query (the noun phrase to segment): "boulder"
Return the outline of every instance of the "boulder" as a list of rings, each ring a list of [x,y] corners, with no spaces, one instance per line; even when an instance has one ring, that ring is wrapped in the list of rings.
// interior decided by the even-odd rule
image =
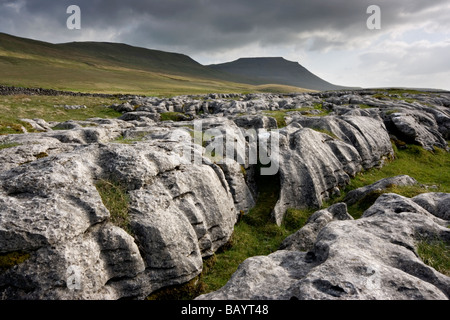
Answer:
[[[245,178],[246,170],[244,166],[231,159],[226,159],[221,163],[217,165],[222,169],[234,200],[236,210],[239,214],[243,213],[247,213],[250,209],[254,207],[256,203],[254,199],[253,195],[248,186]]]
[[[438,217],[445,220],[450,220],[450,194],[446,193],[441,193],[435,192],[437,193],[429,193],[421,194],[412,198],[412,202],[413,201],[425,209],[429,212]]]
[[[393,157],[393,151],[389,136],[385,126],[380,117],[350,116],[328,116],[326,117],[295,117],[292,122],[296,122],[303,126],[331,134],[335,137],[355,147],[361,158],[361,164],[365,170],[382,164],[382,159],[386,157]]]
[[[114,104],[108,107],[118,112],[124,113],[129,112],[131,112],[135,110],[135,107],[131,104],[128,102],[126,102],[122,104]]]
[[[233,119],[237,126],[246,129],[260,129],[262,128],[268,130],[273,129],[277,129],[277,123],[276,118],[259,115],[248,115],[244,116],[240,116],[236,118]]]
[[[179,141],[153,140],[132,144],[96,144],[80,145],[72,152],[65,152],[43,158],[0,173],[0,255],[26,253],[27,260],[0,274],[0,294],[3,299],[98,299],[143,298],[161,287],[184,283],[195,277],[201,272],[203,263],[202,258],[209,256],[228,241],[231,236],[237,215],[232,196],[222,171],[212,163],[191,164],[177,152],[182,147]],[[100,178],[124,184],[129,198],[129,234],[111,222],[110,212],[106,209],[95,185]]]
[[[448,222],[433,216],[431,213],[417,212],[411,199],[403,199],[403,204],[399,202],[386,204],[387,210],[378,210],[369,216],[356,220],[333,220],[324,226],[319,232],[312,248],[307,252],[280,250],[267,256],[252,257],[244,261],[225,286],[214,292],[199,296],[197,300],[253,300],[260,299],[283,300],[295,299],[306,300],[417,300],[427,299],[432,300],[446,300],[450,298],[450,277],[442,274],[424,263],[417,255],[417,241],[440,239],[448,243],[450,239],[450,231],[447,227]],[[383,207],[385,198],[381,196],[374,206]],[[406,210],[405,202],[410,202],[410,210]]]
[[[20,119],[22,122],[26,122],[30,124],[33,130],[37,131],[38,132],[42,132],[51,131],[52,129],[48,123],[44,120],[35,118],[37,119]]]
[[[419,144],[424,148],[432,151],[434,146],[444,149],[448,149],[447,143],[439,131],[439,128],[434,118],[431,116],[422,112],[411,112],[405,113],[393,113],[391,116],[391,120],[396,129],[398,138],[407,142],[413,142]]]
[[[146,118],[150,119],[154,121],[160,121],[160,114],[146,111],[134,111],[132,112],[128,112],[119,117],[120,120],[129,121],[137,120],[138,121],[142,119],[142,118]]]
[[[418,183],[415,179],[410,177],[407,175],[398,175],[400,176],[391,177],[382,179],[370,185],[369,185],[349,191],[343,201],[350,205],[356,203],[365,197],[376,192],[380,192],[394,186],[410,186],[418,184]]]
[[[339,193],[339,189],[347,184],[352,176],[361,171],[376,166],[381,166],[386,158],[393,156],[393,149],[388,135],[382,121],[364,117],[343,117],[344,120],[335,117],[311,118],[298,118],[285,128],[280,130],[279,170],[281,190],[279,200],[274,208],[273,215],[278,225],[282,222],[286,209],[291,208],[297,208],[320,207],[324,201],[334,194]],[[302,124],[316,129],[304,128]]]
[[[345,203],[339,203],[329,207],[329,208],[317,211],[308,219],[304,227],[303,227],[295,233],[286,238],[280,246],[280,250],[286,250],[307,251],[312,250],[318,234],[323,227],[333,220],[354,220],[347,212],[347,207]]]

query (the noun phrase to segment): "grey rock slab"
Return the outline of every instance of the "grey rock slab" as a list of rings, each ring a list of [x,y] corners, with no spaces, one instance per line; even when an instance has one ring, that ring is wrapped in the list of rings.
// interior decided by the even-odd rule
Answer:
[[[404,139],[407,141],[413,141],[419,144],[426,149],[433,150],[433,146],[436,146],[440,148],[447,149],[447,143],[440,133],[437,124],[431,116],[425,117],[423,113],[403,114],[405,113],[395,113],[391,115],[391,120],[400,134],[400,139]]]
[[[202,271],[203,258],[211,255],[230,239],[237,216],[234,200],[222,170],[207,159],[195,165],[180,155],[180,150],[184,147],[182,141],[163,139],[132,144],[100,144],[80,145],[74,151],[52,155],[0,173],[0,253],[27,252],[31,255],[25,262],[10,269],[0,275],[0,295],[5,299],[96,299],[143,298],[161,287],[184,283],[192,279]],[[126,185],[129,199],[130,236],[123,230],[110,224],[110,213],[105,207],[94,183],[99,179],[113,179]],[[71,289],[69,280],[81,281],[81,287],[75,290]],[[202,152],[193,146],[193,152]]]
[[[285,239],[280,246],[280,250],[288,250],[307,251],[312,250],[318,234],[323,227],[333,220],[354,220],[347,212],[347,207],[345,203],[339,203],[329,207],[329,208],[317,211],[310,217],[304,227],[299,230]]]
[[[434,192],[436,193],[427,193],[421,194],[412,198],[411,200],[419,205],[437,217],[446,220],[450,220],[450,194],[444,193]]]
[[[245,180],[244,173],[246,169],[241,165],[235,161],[230,159],[227,159],[218,165],[222,170],[226,178],[230,191],[233,196],[234,201],[237,212],[247,213],[250,209],[254,207],[256,203],[252,194]]]
[[[243,262],[227,284],[217,291],[198,297],[199,300],[225,299],[231,300],[262,299],[285,300],[291,299],[310,300],[421,300],[447,300],[450,296],[450,277],[443,275],[424,263],[417,255],[417,244],[419,240],[440,238],[445,241],[450,241],[450,231],[446,226],[448,222],[435,217],[430,213],[418,212],[417,208],[410,206],[410,211],[400,202],[394,203],[389,201],[386,205],[387,209],[357,220],[340,220],[328,219],[319,232],[310,251],[306,252],[280,250],[270,255],[250,258]],[[380,197],[376,206],[380,209],[384,199]],[[317,217],[323,217],[324,212],[319,212]]]
[[[143,118],[148,118],[154,121],[160,121],[160,114],[151,112],[143,111],[135,111],[131,112],[128,112],[123,115],[118,119],[126,121],[140,120]]]
[[[279,199],[273,212],[276,223],[281,225],[286,209],[293,208],[321,207],[322,203],[336,188],[345,186],[350,180],[349,170],[354,175],[360,168],[361,159],[356,149],[352,146],[323,133],[318,132],[308,128],[298,128],[293,124],[280,131],[280,152],[279,171],[281,188]]]
[[[407,175],[398,175],[400,176],[391,177],[382,179],[370,185],[369,185],[349,191],[343,201],[350,205],[351,205],[359,201],[369,194],[377,191],[381,191],[393,186],[410,186],[418,184],[417,180]]]

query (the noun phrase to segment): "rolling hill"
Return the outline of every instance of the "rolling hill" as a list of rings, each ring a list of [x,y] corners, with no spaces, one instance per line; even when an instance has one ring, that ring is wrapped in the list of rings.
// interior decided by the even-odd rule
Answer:
[[[246,78],[252,79],[252,84],[272,84],[274,83],[299,87],[318,91],[346,89],[346,87],[338,86],[330,83],[320,78],[309,71],[298,63],[286,60],[280,57],[269,57],[265,58],[241,58],[232,62],[220,64],[210,65],[210,68]]]
[[[317,90],[336,89],[308,72],[289,73],[286,60],[278,58],[242,60],[245,66],[235,63],[211,66],[204,66],[186,55],[136,47],[119,43],[95,42],[76,42],[56,44],[33,40],[0,33],[0,84],[16,86],[49,88],[58,90],[111,93],[122,93],[158,95],[197,94],[212,92],[266,92],[270,90],[278,92],[299,92]],[[253,60],[259,63],[266,61],[265,74],[257,74],[250,70],[257,68],[251,64]],[[294,78],[307,76],[306,81]],[[267,76],[268,71],[272,77]]]

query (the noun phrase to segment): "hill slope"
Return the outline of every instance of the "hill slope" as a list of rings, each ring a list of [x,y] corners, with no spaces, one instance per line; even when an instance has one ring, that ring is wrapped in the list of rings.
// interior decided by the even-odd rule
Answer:
[[[252,84],[280,84],[293,86],[316,90],[332,90],[345,89],[345,87],[334,85],[318,77],[296,62],[289,61],[280,57],[278,58],[241,58],[235,61],[221,64],[212,65],[208,66],[213,69],[248,78],[253,80]]]
[[[244,68],[225,68],[218,66],[204,66],[186,55],[136,47],[119,43],[95,42],[75,42],[60,44],[55,44],[12,36],[0,32],[0,84],[27,87],[39,87],[70,91],[159,95],[196,94],[211,92],[265,92],[269,90],[276,92],[296,92],[307,91],[298,85],[309,84],[306,88],[316,90],[336,89],[307,71],[289,74],[287,64],[295,64],[282,59],[273,59],[263,68],[266,74],[257,74],[249,71],[258,69],[257,65]],[[306,74],[306,81],[297,78]],[[247,71],[241,74],[239,70]]]
[[[29,87],[40,87],[71,91],[115,93],[130,93],[155,95],[171,95],[192,93],[257,91],[256,87],[248,84],[238,83],[237,78],[203,66],[185,55],[141,48],[115,43],[84,42],[60,44],[54,44],[16,37],[0,33],[0,84]]]

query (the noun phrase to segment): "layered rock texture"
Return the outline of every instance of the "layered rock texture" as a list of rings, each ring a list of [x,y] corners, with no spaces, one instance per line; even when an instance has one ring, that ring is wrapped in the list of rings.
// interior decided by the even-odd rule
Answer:
[[[287,208],[317,208],[347,185],[351,177],[364,170],[382,165],[394,156],[391,140],[418,144],[431,151],[436,147],[446,149],[450,130],[450,93],[410,94],[406,97],[371,91],[342,91],[311,94],[277,95],[273,94],[185,96],[171,98],[127,97],[122,104],[107,106],[123,113],[119,119],[93,119],[52,123],[39,119],[26,119],[39,132],[0,136],[0,158],[0,258],[14,262],[0,269],[0,298],[5,299],[97,299],[144,298],[160,288],[187,282],[202,273],[202,258],[210,256],[230,240],[236,220],[253,207],[258,195],[257,176],[270,166],[280,188],[279,198],[272,215],[275,222],[281,225]],[[345,204],[339,204],[314,214],[307,225],[285,241],[283,249],[267,257],[257,257],[247,260],[224,288],[201,298],[252,299],[318,299],[421,298],[440,299],[449,297],[449,279],[421,262],[416,253],[416,240],[423,238],[438,237],[448,241],[450,237],[446,224],[448,219],[448,194],[434,193],[408,199],[392,194],[382,197],[357,221],[347,214]],[[100,184],[109,185],[126,206],[122,223],[117,223],[116,208],[105,200]],[[360,190],[351,196],[356,199],[367,191]],[[414,178],[401,178],[407,183],[415,183]]]
[[[283,249],[269,255],[250,258],[241,264],[229,282],[218,291],[201,296],[197,299],[262,299],[285,300],[291,299],[332,300],[366,300],[370,299],[393,300],[427,299],[438,300],[447,300],[450,296],[450,277],[444,275],[424,264],[417,254],[417,242],[438,238],[448,242],[450,238],[449,222],[436,217],[433,209],[431,212],[416,204],[415,199],[410,199],[394,194],[385,194],[380,196],[374,205],[365,212],[363,218],[354,221],[346,212],[346,205],[342,203],[315,213],[306,225],[282,244]],[[420,195],[436,204],[436,197],[431,194]],[[442,204],[443,198],[439,198],[437,205]]]

